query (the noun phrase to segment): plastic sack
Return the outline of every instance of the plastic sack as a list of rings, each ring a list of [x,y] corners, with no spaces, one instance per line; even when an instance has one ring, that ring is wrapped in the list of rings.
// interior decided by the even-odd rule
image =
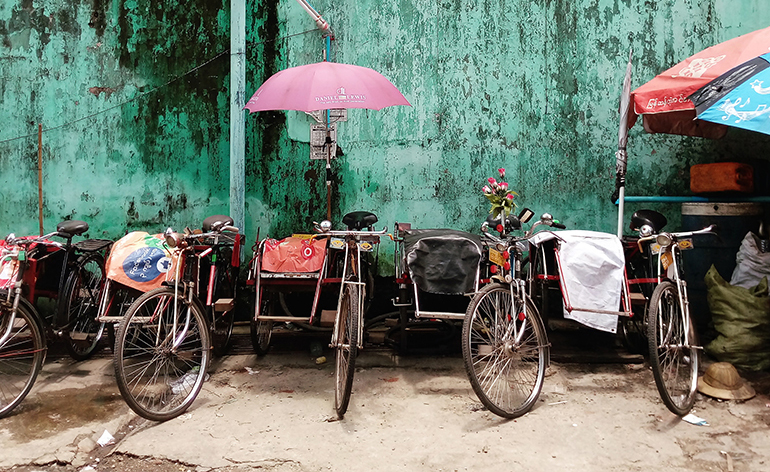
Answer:
[[[323,265],[326,249],[326,239],[314,239],[291,236],[281,240],[269,239],[265,240],[262,262],[262,271],[271,272],[307,273],[319,271]]]
[[[721,362],[728,362],[740,368],[750,370],[762,370],[770,368],[770,297],[768,297],[768,279],[764,276],[759,284],[749,289],[743,287],[730,285],[721,276],[712,264],[704,279],[708,290],[707,299],[712,316],[714,327],[719,335],[705,347],[707,352]]]
[[[131,232],[116,242],[113,246],[105,266],[107,278],[144,292],[160,287],[167,277],[173,278],[175,264],[175,260],[166,245],[162,234],[150,235],[145,232]]]
[[[751,232],[748,232],[742,241],[736,257],[736,265],[729,284],[750,289],[758,284],[763,277],[770,276],[770,252],[762,253],[759,249],[758,245],[759,241],[757,236]]]

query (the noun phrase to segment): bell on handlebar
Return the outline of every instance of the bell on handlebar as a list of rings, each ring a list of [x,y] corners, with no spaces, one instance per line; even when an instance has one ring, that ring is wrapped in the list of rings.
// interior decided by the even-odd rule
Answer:
[[[332,223],[328,220],[322,220],[318,226],[321,232],[326,232],[330,231],[332,227]]]

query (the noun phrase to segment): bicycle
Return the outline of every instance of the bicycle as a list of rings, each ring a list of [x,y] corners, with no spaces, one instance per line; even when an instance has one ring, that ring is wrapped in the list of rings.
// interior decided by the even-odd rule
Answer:
[[[96,311],[100,291],[104,281],[104,252],[113,242],[108,240],[92,239],[72,243],[72,239],[88,231],[88,223],[76,220],[68,220],[59,224],[56,231],[42,236],[17,237],[11,233],[2,244],[2,269],[0,273],[0,374],[0,417],[6,416],[21,402],[31,389],[46,357],[47,340],[63,339],[68,352],[74,360],[85,360],[97,350],[105,325],[96,321]],[[43,316],[39,307],[39,298],[56,299],[55,309]],[[53,236],[67,240],[65,244],[50,240]]]
[[[524,268],[527,264],[522,243],[528,243],[539,223],[562,228],[564,226],[552,220],[542,220],[534,225],[521,237],[513,237],[509,232],[521,229],[521,223],[527,223],[533,214],[526,209],[517,217],[511,215],[507,217],[505,223],[498,226],[501,238],[490,234],[488,220],[482,226],[482,235],[491,243],[488,248],[489,260],[496,268],[490,282],[477,291],[468,306],[463,322],[462,347],[465,369],[474,392],[489,411],[506,418],[516,418],[530,411],[539,396],[542,387],[546,369],[550,362],[550,346],[544,324],[529,292],[529,277],[524,275]]]
[[[200,391],[207,375],[212,344],[223,350],[229,342],[233,327],[233,314],[235,302],[236,262],[240,238],[231,218],[218,215],[205,219],[202,233],[176,233],[170,228],[163,234],[174,266],[167,274],[174,276],[159,288],[144,293],[134,301],[120,321],[116,336],[113,362],[118,386],[122,396],[131,409],[144,418],[156,421],[165,421],[180,415],[192,404]],[[208,284],[201,283],[201,270],[209,263]],[[230,260],[222,257],[223,250],[231,250]],[[224,270],[220,265],[229,265],[230,270]],[[215,298],[226,294],[228,298]]]
[[[367,282],[365,264],[363,254],[372,251],[374,245],[379,244],[380,235],[386,234],[387,228],[374,232],[373,225],[378,220],[373,214],[359,211],[357,216],[344,221],[352,230],[331,230],[331,222],[325,220],[315,226],[317,231],[329,238],[329,249],[340,251],[344,251],[341,268],[337,268],[339,275],[340,289],[330,347],[336,350],[335,369],[335,409],[339,419],[343,418],[349,405],[356,360],[358,350],[363,348],[364,302],[367,296],[366,290]],[[368,231],[363,231],[362,227],[369,227]]]

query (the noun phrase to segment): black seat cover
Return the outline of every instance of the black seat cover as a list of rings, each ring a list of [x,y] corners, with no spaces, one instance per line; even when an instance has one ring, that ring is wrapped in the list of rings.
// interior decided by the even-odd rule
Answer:
[[[89,226],[86,222],[78,220],[67,220],[62,222],[57,225],[57,232],[60,233],[60,237],[69,238],[80,235],[89,230]]]
[[[653,210],[643,209],[635,212],[632,216],[630,227],[632,230],[636,230],[647,224],[653,228],[654,233],[660,232],[667,223],[667,220],[665,216],[658,212]]]
[[[365,227],[371,226],[379,220],[376,215],[367,211],[355,211],[344,215],[342,222],[351,230],[361,230]]]
[[[231,226],[234,224],[234,220],[230,217],[225,215],[214,215],[209,217],[208,217],[203,221],[202,228],[202,232],[210,232],[213,226],[217,223],[224,223],[225,226]]]

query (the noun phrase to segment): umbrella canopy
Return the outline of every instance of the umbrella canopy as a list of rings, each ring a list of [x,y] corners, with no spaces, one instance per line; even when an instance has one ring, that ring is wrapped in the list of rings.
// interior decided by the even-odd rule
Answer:
[[[386,78],[372,69],[353,65],[329,62],[321,62],[287,69],[272,75],[256,92],[246,104],[245,108],[252,112],[270,110],[295,110],[309,112],[320,110],[344,108],[357,108],[379,110],[386,107],[400,105],[412,106],[398,89]]]
[[[695,105],[687,98],[694,92],[722,74],[749,60],[766,53],[770,50],[770,26],[724,42],[708,48],[693,55],[660,74],[633,92],[633,109],[636,115],[644,115],[644,126],[647,131],[716,138],[725,134],[727,128],[720,124],[695,120]]]
[[[752,130],[770,135],[770,52],[746,62],[721,75],[704,86],[688,97],[695,105],[697,117],[702,120]]]

